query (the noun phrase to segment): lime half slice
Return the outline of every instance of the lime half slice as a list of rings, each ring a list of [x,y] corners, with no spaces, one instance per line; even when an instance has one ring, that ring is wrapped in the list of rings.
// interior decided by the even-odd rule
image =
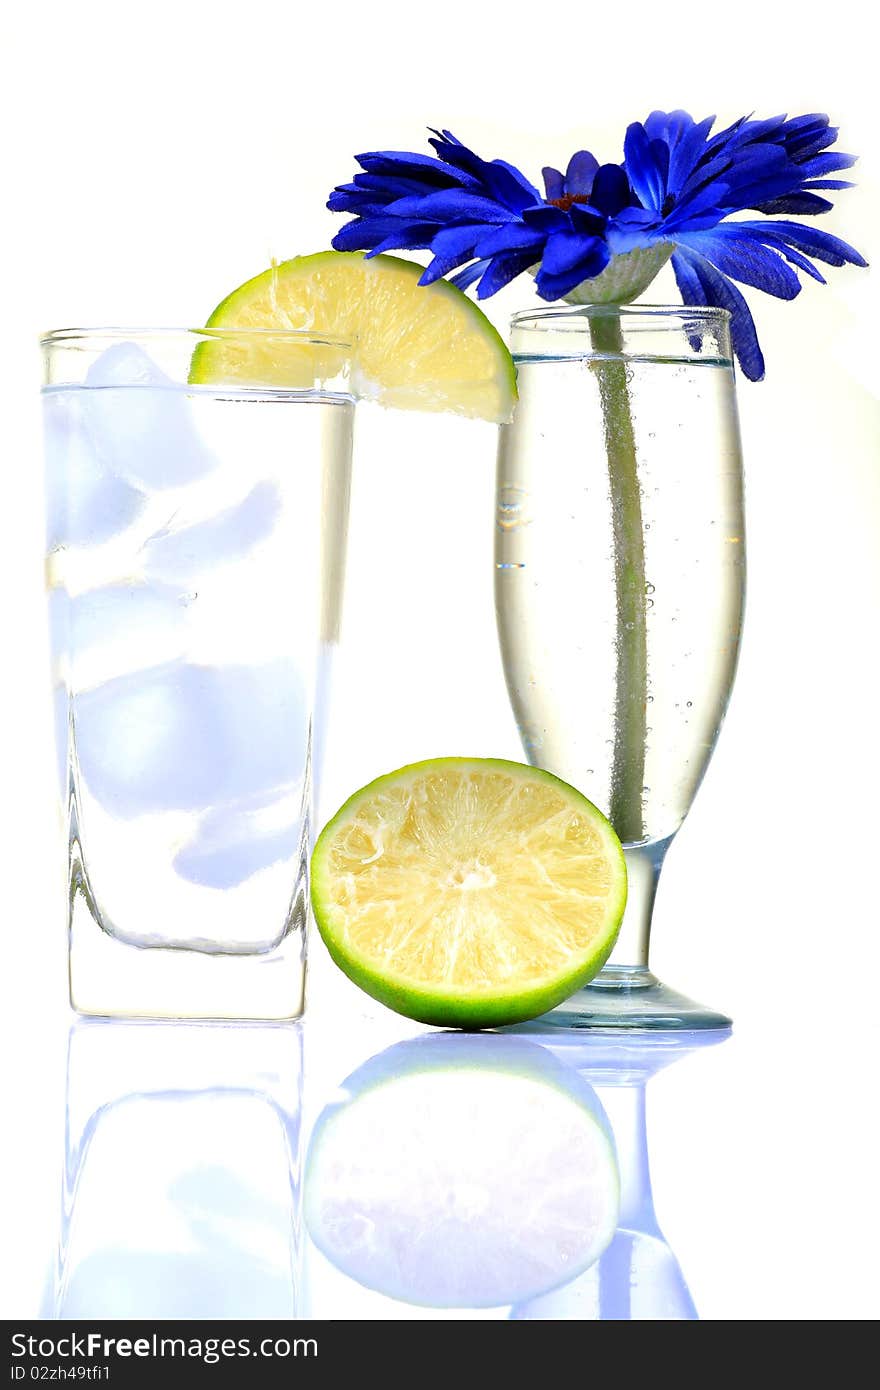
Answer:
[[[357,985],[396,1011],[426,1023],[475,1029],[520,1022],[555,1007],[598,972],[614,945],[626,899],[626,869],[620,842],[605,817],[579,792],[541,769],[499,760],[448,758],[415,764],[380,778],[355,794],[321,832],[312,858],[312,901],[318,928],[334,960]]]
[[[515,368],[510,354],[490,321],[464,293],[443,280],[425,288],[417,284],[423,267],[387,254],[368,259],[361,253],[326,251],[281,262],[239,287],[224,299],[208,320],[207,329],[306,330],[354,345],[353,387],[357,396],[407,410],[442,411],[500,423],[510,418],[516,398]],[[243,350],[241,340],[219,338],[200,344],[194,356],[190,380],[207,384],[249,383],[299,385],[296,367],[291,380],[291,363],[297,352],[281,351],[279,341],[268,336],[263,344]],[[317,365],[322,375],[333,375],[334,361],[328,349]],[[315,370],[314,352],[308,360]]]

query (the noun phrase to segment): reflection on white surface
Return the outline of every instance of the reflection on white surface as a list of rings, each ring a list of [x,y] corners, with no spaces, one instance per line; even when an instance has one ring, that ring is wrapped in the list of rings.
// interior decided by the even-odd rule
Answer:
[[[80,1020],[71,1028],[68,1069],[64,1195],[57,1276],[44,1315],[51,1318],[246,1318],[683,1320],[699,1316],[687,1282],[656,1221],[648,1160],[645,1085],[654,1072],[718,1035],[647,1036],[429,1033],[396,1043],[358,1067],[321,1108],[309,1141],[304,1184],[306,1278],[300,1279],[300,1191],[301,1031],[298,1025],[199,1025],[101,1022]]]
[[[308,1149],[304,1205],[307,1230],[325,1265],[347,1276],[348,1288],[325,1281],[325,1294],[313,1287],[311,1316],[400,1316],[401,1305],[455,1309],[504,1309],[564,1284],[593,1264],[611,1240],[617,1223],[618,1178],[613,1139],[591,1086],[547,1050],[522,1038],[433,1034],[395,1045],[359,1069],[320,1116]],[[352,1281],[384,1297],[386,1304],[358,1299]],[[342,1299],[351,1311],[338,1311]]]
[[[682,1272],[657,1223],[651,1186],[646,1119],[645,1086],[657,1071],[698,1048],[726,1039],[730,1030],[720,1033],[600,1035],[585,1039],[574,1032],[551,1046],[554,1053],[595,1086],[613,1126],[621,1170],[621,1203],[618,1230],[599,1262],[560,1291],[522,1304],[512,1310],[511,1317],[518,1320],[694,1320],[699,1316]]]
[[[515,1319],[678,1320],[698,1317],[686,1281],[656,1222],[649,1170],[644,1085],[657,1070],[700,1046],[721,1040],[726,1034],[630,1035],[529,1035],[429,1035],[395,1045],[360,1067],[322,1113],[312,1135],[306,1165],[304,1212],[308,1237],[307,1316],[382,1319],[447,1316]]]
[[[299,1144],[301,1081],[301,1039],[299,1025],[190,1025],[80,1021],[71,1030],[68,1063],[64,1198],[58,1272],[50,1318],[284,1318],[297,1313],[299,1234]]]

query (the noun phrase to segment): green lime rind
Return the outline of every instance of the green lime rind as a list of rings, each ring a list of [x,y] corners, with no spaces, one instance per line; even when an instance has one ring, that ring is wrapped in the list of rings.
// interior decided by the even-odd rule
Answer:
[[[617,938],[627,898],[627,871],[622,846],[609,821],[585,796],[567,783],[545,770],[507,760],[449,757],[419,761],[379,777],[354,793],[320,832],[311,860],[311,902],[318,930],[333,960],[363,991],[396,1012],[426,1024],[476,1030],[503,1026],[534,1019],[559,1005],[592,979],[607,961]],[[329,852],[336,830],[381,787],[445,766],[499,769],[519,777],[551,782],[601,831],[610,862],[617,864],[616,891],[609,895],[605,925],[586,954],[573,960],[571,968],[524,990],[511,991],[509,987],[479,990],[425,985],[386,969],[378,971],[374,962],[344,941],[344,927],[324,905],[329,899]]]

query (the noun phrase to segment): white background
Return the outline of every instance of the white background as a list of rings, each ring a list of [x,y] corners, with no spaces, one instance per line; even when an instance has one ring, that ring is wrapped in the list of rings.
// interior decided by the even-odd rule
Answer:
[[[158,0],[144,8],[87,0],[22,7],[2,22],[2,409],[3,506],[0,844],[3,851],[0,1209],[0,1314],[34,1313],[55,1229],[66,1030],[64,910],[57,844],[42,582],[42,509],[36,336],[45,328],[77,324],[198,325],[229,289],[277,258],[324,247],[340,222],[323,208],[331,185],[349,179],[357,150],[424,147],[426,125],[445,125],[487,157],[504,156],[532,175],[586,144],[603,159],[619,159],[624,126],[657,106],[719,116],[828,110],[841,126],[840,147],[862,153],[855,188],[822,223],[877,259],[880,182],[875,56],[852,5],[779,9],[751,0],[706,20],[666,5],[515,7],[479,6],[232,4]],[[734,1041],[659,1078],[655,1170],[658,1204],[707,1317],[867,1317],[874,1246],[866,1229],[875,1177],[873,1101],[877,1056],[878,607],[880,584],[876,274],[847,267],[788,305],[751,293],[769,371],[763,385],[739,384],[748,491],[750,589],[746,639],[737,687],[719,751],[665,872],[656,918],[654,966],[664,979],[735,1015]],[[519,755],[494,646],[491,589],[492,428],[362,412],[348,601],[322,809],[326,812],[367,777],[414,757],[458,752]],[[335,1084],[348,1069],[334,1050],[333,1008],[342,1026],[370,1011],[319,962],[311,994],[320,1084]],[[487,305],[498,325],[533,295],[522,284]],[[665,279],[648,291],[653,303],[676,297]]]

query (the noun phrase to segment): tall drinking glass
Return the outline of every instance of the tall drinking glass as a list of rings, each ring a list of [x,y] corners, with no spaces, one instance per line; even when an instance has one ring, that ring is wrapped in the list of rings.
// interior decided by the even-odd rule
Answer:
[[[70,984],[72,1004],[81,1013],[149,1017],[287,1019],[300,1015],[303,998],[314,746],[323,733],[319,691],[337,633],[348,509],[353,402],[347,386],[348,345],[304,333],[161,330],[62,330],[44,338],[48,535],[46,563],[61,783],[68,831]]]
[[[743,485],[728,314],[717,309],[601,307],[539,309],[515,316],[512,339],[520,396],[513,423],[502,427],[497,475],[496,608],[505,675],[527,758],[578,787],[609,816],[625,846],[630,894],[617,946],[597,979],[548,1018],[571,1027],[724,1027],[730,1020],[663,987],[648,969],[648,946],[655,889],[666,851],[691,806],[716,742],[735,674],[744,600]]]

